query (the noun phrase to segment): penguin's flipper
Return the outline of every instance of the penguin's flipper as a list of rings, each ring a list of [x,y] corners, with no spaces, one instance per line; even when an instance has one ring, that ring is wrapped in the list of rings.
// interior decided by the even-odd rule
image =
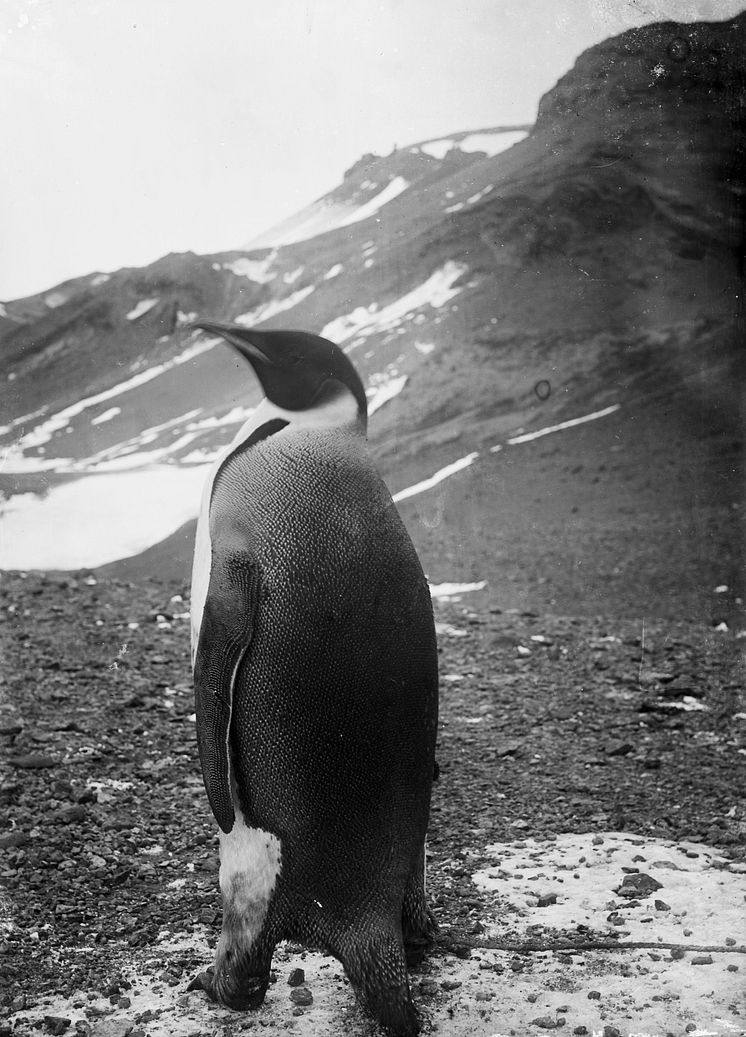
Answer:
[[[235,818],[231,786],[229,738],[234,684],[239,665],[251,641],[254,619],[259,593],[259,571],[251,558],[231,552],[227,557],[217,558],[213,554],[213,562],[200,630],[194,668],[197,738],[204,782],[211,808],[220,827],[226,834],[231,831]]]

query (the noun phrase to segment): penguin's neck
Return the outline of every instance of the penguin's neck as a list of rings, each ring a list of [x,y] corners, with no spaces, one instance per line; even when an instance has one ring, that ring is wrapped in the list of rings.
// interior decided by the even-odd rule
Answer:
[[[230,452],[242,443],[258,428],[267,422],[278,418],[286,421],[291,428],[324,428],[345,430],[353,434],[365,435],[365,419],[360,415],[357,401],[349,391],[345,390],[330,394],[316,406],[306,410],[286,410],[265,397],[237,433],[228,450]]]

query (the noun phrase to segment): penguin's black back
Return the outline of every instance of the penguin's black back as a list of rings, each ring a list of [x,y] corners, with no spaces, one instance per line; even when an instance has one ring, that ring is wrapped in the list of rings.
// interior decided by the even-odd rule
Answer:
[[[361,437],[327,429],[287,429],[229,457],[215,482],[210,510],[213,562],[250,566],[256,590],[249,644],[235,676],[229,743],[240,805],[247,824],[274,833],[282,843],[282,867],[272,908],[279,936],[318,940],[332,950],[357,919],[365,928],[401,918],[402,900],[421,855],[427,825],[437,722],[437,655],[429,589],[409,537],[388,492],[369,459]]]

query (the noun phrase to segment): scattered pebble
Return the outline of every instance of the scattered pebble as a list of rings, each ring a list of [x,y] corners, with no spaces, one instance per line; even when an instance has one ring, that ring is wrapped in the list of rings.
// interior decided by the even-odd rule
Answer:
[[[296,968],[291,971],[287,981],[288,985],[292,987],[297,987],[302,985],[305,981],[305,974],[303,969],[299,968]]]
[[[553,892],[547,892],[539,896],[537,906],[541,908],[556,904],[557,900],[557,894]]]
[[[692,958],[690,963],[693,965],[708,965],[713,964],[713,957],[709,954],[703,954],[701,955],[696,955]]]
[[[64,1034],[71,1024],[71,1019],[62,1017],[50,1016],[44,1016],[44,1024],[48,1032],[53,1035],[60,1035]]]
[[[310,990],[306,987],[298,987],[290,992],[290,999],[298,1006],[308,1006],[312,1004],[313,1000],[313,996]]]
[[[52,758],[46,755],[42,754],[29,753],[21,756],[10,758],[10,764],[20,769],[40,769],[52,767],[56,765],[56,761]]]

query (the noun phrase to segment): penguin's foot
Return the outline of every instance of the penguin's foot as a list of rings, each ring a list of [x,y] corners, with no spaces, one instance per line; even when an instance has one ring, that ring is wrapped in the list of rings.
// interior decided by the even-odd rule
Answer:
[[[365,993],[365,1000],[371,1012],[390,1037],[415,1037],[420,1031],[420,1025],[418,1017],[413,1005],[407,987],[374,992],[369,990]]]
[[[208,995],[214,1000],[236,1011],[245,1011],[258,1008],[263,1002],[269,982],[269,973],[265,976],[252,976],[242,973],[239,978],[234,974],[223,972],[217,974]]]
[[[208,994],[211,999],[237,1011],[244,1011],[258,1008],[263,1002],[270,979],[270,970],[273,947],[265,945],[263,941],[248,942],[242,939],[235,939],[224,929],[218,947],[212,980]]]
[[[340,956],[352,985],[371,1013],[384,1028],[391,1037],[415,1037],[420,1028],[418,1017],[411,1000],[407,972],[404,947],[400,936],[391,931],[379,931],[372,936],[360,934],[360,941],[356,946],[353,942],[353,953]]]
[[[212,967],[194,977],[187,987],[187,992],[203,989],[210,999],[237,1011],[244,1011],[258,1008],[263,1002],[269,982],[269,972],[265,975],[249,975],[243,969],[238,971],[229,968],[224,964],[216,969]]]
[[[201,972],[191,980],[187,987],[187,992],[191,992],[197,990],[204,990],[209,995],[212,989],[213,975],[209,970]]]

